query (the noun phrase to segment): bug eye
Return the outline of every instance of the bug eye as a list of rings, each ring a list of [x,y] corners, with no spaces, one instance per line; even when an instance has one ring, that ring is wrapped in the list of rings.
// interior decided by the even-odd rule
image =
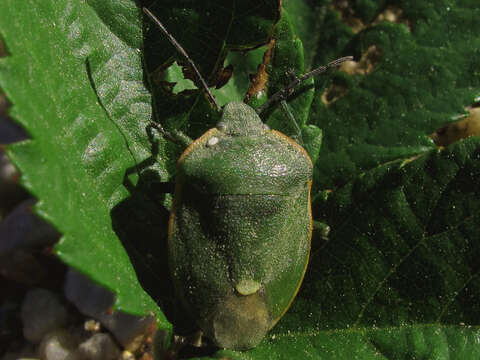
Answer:
[[[226,129],[226,124],[223,122],[219,122],[216,126],[216,128],[220,131],[225,131]]]
[[[210,147],[216,145],[219,141],[219,139],[220,138],[212,136],[214,137],[209,138],[206,144],[207,147]]]
[[[270,130],[270,128],[267,124],[263,124],[263,129],[266,131]]]

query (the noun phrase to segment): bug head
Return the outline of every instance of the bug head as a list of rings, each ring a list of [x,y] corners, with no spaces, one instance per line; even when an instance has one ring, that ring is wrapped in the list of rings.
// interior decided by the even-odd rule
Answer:
[[[254,109],[248,105],[241,102],[231,102],[224,106],[221,120],[216,126],[219,131],[231,136],[243,136],[260,135],[264,134],[266,130],[269,130],[268,126],[264,124]]]

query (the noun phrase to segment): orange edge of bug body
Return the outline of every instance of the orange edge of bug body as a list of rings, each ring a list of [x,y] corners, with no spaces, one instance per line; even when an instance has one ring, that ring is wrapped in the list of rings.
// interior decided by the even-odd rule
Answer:
[[[288,304],[278,318],[274,320],[270,328],[271,329],[276,325],[279,320],[283,317],[290,307],[297,295],[303,282],[306,271],[308,266],[310,255],[311,243],[313,231],[313,222],[311,202],[311,194],[312,180],[310,180],[308,184],[308,212],[310,228],[308,244],[308,250],[304,267],[301,278],[295,291],[290,300]],[[313,168],[313,164],[309,155],[306,150],[295,141],[281,132],[275,130],[271,130],[272,133],[280,138],[285,140],[291,144],[294,147],[300,150],[303,154],[309,161],[312,168]]]

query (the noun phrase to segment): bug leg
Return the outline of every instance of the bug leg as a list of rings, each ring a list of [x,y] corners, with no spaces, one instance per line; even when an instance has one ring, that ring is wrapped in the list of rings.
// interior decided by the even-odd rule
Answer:
[[[296,75],[294,70],[290,68],[290,69],[287,70],[286,74],[288,77],[290,82],[298,82],[299,79],[297,75]],[[293,90],[292,88],[291,90]]]
[[[300,139],[302,139],[302,130],[298,124],[290,108],[285,99],[284,99],[280,101],[280,102],[282,109],[291,123],[295,131],[296,136],[295,134],[293,137],[297,142],[299,141],[304,142]]]
[[[344,62],[353,60],[353,56],[347,56],[335,60],[331,62],[324,66],[321,66],[305,74],[300,77],[294,76],[293,80],[285,87],[274,94],[262,105],[255,111],[259,114],[268,107],[271,103],[279,101],[284,100],[293,92],[296,87],[304,81],[310,78],[318,75],[325,72],[329,69],[337,67]]]
[[[317,160],[319,155],[322,142],[322,130],[314,125],[305,125],[301,127],[296,120],[286,100],[281,100],[280,104],[284,112],[295,130],[295,135],[291,136],[296,142],[303,146],[308,153],[313,163],[315,164]]]

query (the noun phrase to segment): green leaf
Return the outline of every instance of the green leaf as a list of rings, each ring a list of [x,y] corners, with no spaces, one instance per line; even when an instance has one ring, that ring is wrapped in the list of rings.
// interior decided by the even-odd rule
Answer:
[[[150,104],[151,99],[142,82],[141,60],[137,49],[129,46],[113,35],[90,7],[84,3],[65,1],[4,1],[0,6],[0,33],[6,45],[9,56],[0,60],[0,82],[13,106],[10,115],[28,130],[32,139],[9,147],[9,155],[22,172],[22,182],[39,200],[35,211],[61,231],[63,235],[55,250],[61,259],[116,294],[115,309],[142,316],[153,313],[157,316],[159,328],[171,331],[172,327],[150,296],[141,288],[129,258],[112,227],[111,210],[129,195],[122,183],[127,169],[149,156],[150,146],[145,136],[145,127],[151,115]],[[110,117],[98,102],[96,89]],[[95,79],[95,90],[92,86],[91,79]]]
[[[316,26],[303,31],[302,41],[310,44],[306,52],[315,52],[312,68],[326,63],[341,56],[354,55],[357,61],[363,56],[372,67],[366,74],[337,72],[330,83],[321,78],[316,80],[316,94],[309,120],[324,131],[323,145],[316,172],[315,190],[333,189],[346,183],[364,171],[393,160],[415,155],[436,148],[428,136],[438,128],[465,113],[465,107],[472,105],[480,92],[479,54],[480,44],[477,2],[437,0],[434,4],[404,0],[384,2],[361,1],[346,9],[327,8],[301,1],[302,6],[288,0],[286,6],[297,10],[293,19],[295,25],[316,15]],[[340,95],[339,99],[326,106],[322,100],[321,94],[327,87],[333,96],[331,85],[335,86]],[[392,15],[396,22],[382,20],[387,13]],[[376,15],[368,15],[373,9]]]
[[[332,300],[341,296],[350,298],[348,313],[338,309],[338,303],[326,300],[322,305],[322,316],[331,319],[331,324],[325,323],[325,327],[344,325],[349,328],[371,324],[389,326],[404,323],[429,323],[449,325],[478,325],[477,317],[480,309],[476,304],[479,296],[477,256],[480,254],[478,224],[480,213],[479,188],[476,179],[480,174],[480,140],[472,138],[458,143],[454,146],[441,152],[432,152],[413,161],[404,163],[400,162],[383,166],[366,174],[333,194],[323,209],[332,228],[331,241],[320,251],[313,254],[312,259],[317,266],[313,267],[311,277],[324,279],[323,284],[316,282],[315,287],[306,287],[305,292],[315,298],[314,292]],[[333,281],[338,282],[333,290],[328,284]],[[356,293],[355,299],[347,294]]]
[[[349,329],[324,332],[300,333],[291,332],[274,340],[270,343],[243,354],[229,351],[219,351],[214,358],[218,359],[227,358],[243,360],[268,359],[346,359],[438,359],[446,358],[453,359],[475,359],[478,355],[478,342],[479,330],[460,326],[449,326],[435,325],[413,326],[406,325],[398,328],[378,329]]]

